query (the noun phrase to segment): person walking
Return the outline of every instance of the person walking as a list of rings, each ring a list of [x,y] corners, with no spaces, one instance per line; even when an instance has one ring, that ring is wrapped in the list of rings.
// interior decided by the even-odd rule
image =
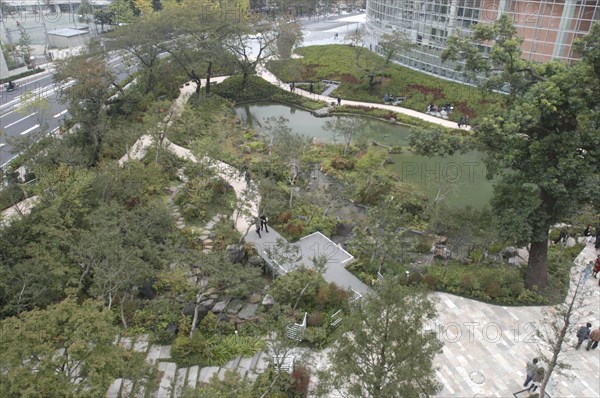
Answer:
[[[535,392],[539,386],[541,386],[542,383],[544,378],[545,373],[545,369],[542,367],[538,367],[536,370],[534,375],[532,379],[532,383],[528,390],[528,391],[533,392]]]
[[[591,327],[592,327],[591,323],[587,322],[586,325],[580,327],[577,332],[576,335],[578,339],[578,342],[575,348],[577,350],[581,347],[582,343],[589,338],[591,331]]]
[[[535,374],[538,368],[537,363],[538,363],[538,359],[534,357],[532,361],[527,363],[526,366],[526,375],[527,375],[524,385],[523,383],[523,387],[527,387],[530,382],[532,381]]]
[[[261,213],[260,217],[260,224],[261,222],[260,229],[262,230],[264,226],[264,228],[266,233],[269,233],[267,223],[268,223],[268,219],[264,213]]]
[[[590,241],[591,243],[593,238],[592,235],[592,227],[591,225],[587,225],[583,232],[584,242],[590,243]]]
[[[597,279],[597,275],[600,271],[600,254],[599,254],[596,259],[592,270],[592,276]]]
[[[341,104],[341,97],[338,96],[337,99],[337,105],[340,106]]]
[[[315,93],[314,92],[314,84],[311,82],[309,86],[310,95],[311,94]]]
[[[598,328],[592,331],[589,336],[589,340],[586,349],[588,351],[591,349],[595,349],[598,347],[600,340],[600,327],[598,327]]]
[[[261,223],[260,218],[256,218],[255,223],[255,228],[257,235],[258,233],[259,238],[261,238],[261,232],[260,234],[261,228]]]

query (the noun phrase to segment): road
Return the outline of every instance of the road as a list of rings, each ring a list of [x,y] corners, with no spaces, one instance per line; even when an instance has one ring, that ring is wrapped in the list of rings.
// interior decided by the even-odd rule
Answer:
[[[6,92],[5,87],[0,87],[0,127],[3,133],[0,137],[0,167],[5,165],[17,155],[11,153],[13,148],[6,142],[6,137],[19,137],[35,133],[42,126],[46,125],[46,131],[50,133],[57,131],[62,120],[68,116],[66,104],[60,103],[57,93],[61,88],[54,84],[52,77],[52,65],[46,71],[20,80],[18,90],[11,92]],[[355,13],[328,17],[317,21],[311,20],[302,21],[304,37],[304,46],[337,43],[342,43],[345,35],[356,30],[364,23],[365,15]],[[116,52],[109,55],[109,65],[117,77],[117,81],[121,81],[137,70],[137,65],[130,59],[125,58],[122,54]],[[36,110],[34,105],[26,102],[28,96],[37,99],[45,98],[48,102],[49,109],[42,112]],[[160,56],[166,56],[165,52]],[[338,33],[337,39],[334,34]]]
[[[46,126],[46,131],[50,133],[57,131],[62,120],[67,117],[67,106],[59,101],[59,90],[64,90],[74,83],[69,83],[61,87],[53,82],[51,65],[45,71],[19,80],[18,89],[12,92],[6,92],[4,85],[0,92],[1,99],[0,104],[0,124],[3,134],[0,138],[0,165],[3,166],[17,155],[11,153],[13,148],[7,143],[7,137],[20,137],[39,132],[40,127]],[[137,70],[137,64],[119,54],[115,53],[109,55],[108,63],[117,77],[117,81],[121,81]],[[41,110],[36,105],[37,100],[47,100],[47,109]]]

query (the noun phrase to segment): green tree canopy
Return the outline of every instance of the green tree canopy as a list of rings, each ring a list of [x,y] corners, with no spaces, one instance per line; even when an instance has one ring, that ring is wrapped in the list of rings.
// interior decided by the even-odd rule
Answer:
[[[3,370],[0,374],[0,395],[6,397],[26,396],[31,397],[93,397],[104,396],[109,386],[115,378],[123,377],[132,380],[140,380],[149,377],[151,369],[145,362],[142,356],[128,351],[114,344],[116,330],[112,324],[113,314],[109,311],[103,310],[101,304],[89,300],[78,305],[75,298],[70,297],[59,303],[52,305],[44,310],[35,310],[21,314],[20,318],[8,318],[0,323],[4,335],[0,343]]]
[[[436,315],[434,303],[425,294],[397,284],[394,280],[386,279],[383,285],[360,300],[355,301],[345,314],[339,329],[339,335],[328,355],[330,365],[323,371],[319,372],[318,396],[330,396],[332,391],[341,392],[342,396],[355,397],[386,398],[427,397],[434,396],[439,390],[432,362],[436,354],[441,351],[442,344],[432,332],[425,330],[426,323],[433,320]]]

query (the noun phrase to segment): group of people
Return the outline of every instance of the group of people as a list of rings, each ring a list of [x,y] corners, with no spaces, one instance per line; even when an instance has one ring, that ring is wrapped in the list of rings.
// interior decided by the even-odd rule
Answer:
[[[545,368],[539,364],[538,358],[533,358],[532,361],[526,364],[526,379],[523,385],[528,391],[533,392],[542,384],[545,374]],[[591,329],[592,324],[588,322],[577,330],[576,336],[578,341],[575,347],[576,351],[581,347],[584,341],[588,340],[586,350],[594,349],[598,347],[600,340],[600,327],[592,331]]]
[[[10,79],[6,86],[6,88],[8,91],[12,91],[12,90],[16,89],[17,86],[15,82],[11,80]]]
[[[526,379],[523,387],[527,388],[529,385],[528,391],[536,391],[538,387],[542,384],[545,375],[545,371],[544,367],[538,365],[539,360],[537,358],[533,358],[533,360],[526,364]],[[529,386],[530,382],[532,384]]]
[[[255,223],[255,230],[259,237],[260,238],[262,238],[261,233],[264,227],[265,233],[269,233],[268,226],[268,219],[264,213],[261,213],[259,217],[256,218]]]
[[[588,340],[586,350],[594,349],[598,347],[600,340],[600,327],[596,328],[598,329],[591,330],[592,324],[589,322],[577,329],[576,336],[578,341],[575,347],[576,351],[581,347],[584,341]]]
[[[441,107],[436,103],[434,104],[429,104],[427,107],[427,112],[439,112],[444,111],[448,113],[452,112],[454,109],[453,105],[449,103],[447,103],[442,107]]]
[[[467,126],[468,124],[468,116],[466,115],[461,115],[457,124],[460,129],[463,126]]]

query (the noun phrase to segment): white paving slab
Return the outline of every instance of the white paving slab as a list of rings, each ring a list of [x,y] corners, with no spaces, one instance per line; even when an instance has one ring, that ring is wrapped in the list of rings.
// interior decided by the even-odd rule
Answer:
[[[193,366],[189,368],[187,379],[187,386],[193,388],[195,388],[198,382],[199,366]]]
[[[162,376],[157,394],[157,398],[170,398],[171,396],[174,381],[177,368],[177,366],[175,363],[167,362],[160,362],[158,368],[160,372],[163,372]]]
[[[119,394],[122,384],[123,379],[119,378],[115,380],[114,380],[112,384],[110,386],[107,392],[106,397],[109,398],[119,398]]]
[[[174,392],[173,396],[174,398],[178,398],[180,397],[185,384],[187,372],[188,372],[188,368],[181,368],[177,370],[175,382]]]

